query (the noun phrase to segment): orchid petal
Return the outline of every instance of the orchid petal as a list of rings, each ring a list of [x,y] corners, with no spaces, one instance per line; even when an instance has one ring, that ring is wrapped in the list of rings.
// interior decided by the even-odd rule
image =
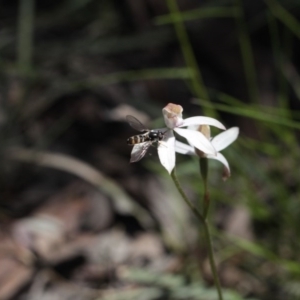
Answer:
[[[175,143],[175,151],[181,154],[188,155],[195,155],[194,147],[191,146],[181,142],[177,141]]]
[[[207,139],[211,141],[210,134],[210,126],[208,125],[191,125],[187,127],[187,129],[201,132]],[[191,141],[188,141],[191,146],[193,144],[189,142]]]
[[[218,152],[224,149],[236,140],[238,136],[239,132],[239,128],[237,127],[233,127],[215,136],[211,142],[212,143],[214,147]]]
[[[186,138],[190,144],[203,152],[207,154],[209,154],[216,155],[216,151],[209,140],[201,133],[200,132],[186,129],[175,128],[174,131],[178,133],[180,135]]]
[[[164,107],[162,111],[166,126],[171,129],[172,129],[179,126],[182,122],[182,113],[183,109],[182,106],[171,103],[170,103],[165,107]]]
[[[209,125],[214,126],[221,129],[225,130],[226,129],[224,125],[216,119],[208,117],[196,116],[197,117],[192,117],[184,119],[183,122],[177,127],[183,127],[193,125]]]
[[[176,156],[175,155],[175,138],[172,130],[168,130],[164,135],[164,140],[159,143],[158,150],[158,155],[161,163],[166,169],[170,174],[173,169],[174,169],[175,165]]]
[[[189,130],[191,130],[198,131],[199,125],[191,125],[186,128]],[[192,145],[189,140],[187,140],[190,146],[191,145]]]
[[[212,159],[218,160],[219,161],[224,165],[226,169],[226,173],[227,173],[229,178],[230,174],[230,168],[227,160],[221,153],[217,153],[217,155],[215,156],[211,155],[207,155],[206,157]]]
[[[196,124],[192,125],[190,125],[187,127],[188,128],[186,129],[193,130],[197,131],[200,125],[194,125]]]

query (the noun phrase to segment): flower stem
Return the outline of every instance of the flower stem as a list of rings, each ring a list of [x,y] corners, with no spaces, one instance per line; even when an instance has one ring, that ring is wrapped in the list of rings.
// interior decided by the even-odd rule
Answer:
[[[207,225],[207,220],[204,220],[204,226],[205,234],[207,241],[208,250],[209,260],[213,276],[215,284],[216,285],[218,294],[219,300],[223,300],[222,292],[220,283],[216,267],[214,256],[212,243],[211,236],[209,230],[208,223]]]
[[[171,176],[177,189],[181,195],[183,199],[193,212],[195,215],[200,221],[200,222],[204,224],[205,222],[205,220],[202,215],[188,198],[182,188],[178,180],[175,169],[175,167],[171,173]]]
[[[222,292],[220,283],[217,272],[213,251],[212,242],[211,238],[207,221],[204,217],[188,198],[182,188],[178,180],[175,169],[175,167],[171,173],[171,177],[177,189],[181,195],[183,199],[190,208],[201,223],[203,224],[205,232],[206,241],[207,241],[209,260],[214,280],[217,289],[218,295],[219,300],[223,300]]]
[[[207,217],[210,205],[210,197],[208,189],[207,180],[208,182],[208,159],[205,157],[201,157],[199,160],[200,170],[203,181],[204,192],[203,203],[203,216],[206,221]]]

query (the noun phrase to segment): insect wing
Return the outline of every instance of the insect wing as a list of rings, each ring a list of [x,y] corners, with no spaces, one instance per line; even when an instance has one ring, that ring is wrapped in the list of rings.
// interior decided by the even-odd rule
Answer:
[[[145,143],[137,144],[133,147],[133,149],[131,155],[130,163],[136,162],[140,160],[144,157],[147,152],[147,151],[151,145],[151,142],[143,142]]]
[[[142,131],[146,131],[148,130],[139,120],[134,117],[130,115],[127,115],[126,118],[127,121],[131,127],[139,131],[144,132]]]

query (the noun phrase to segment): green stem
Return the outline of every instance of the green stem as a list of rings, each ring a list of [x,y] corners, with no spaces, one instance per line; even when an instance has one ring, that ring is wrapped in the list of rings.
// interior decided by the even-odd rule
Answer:
[[[208,211],[209,213],[210,201],[210,196],[209,194],[207,181],[208,175],[208,159],[205,157],[201,157],[199,160],[200,170],[203,181],[204,194],[203,201],[203,215],[205,220],[207,219]]]
[[[171,177],[177,189],[181,195],[183,199],[193,212],[198,219],[203,225],[204,227],[205,233],[208,249],[209,260],[214,280],[217,289],[218,295],[219,300],[223,300],[222,292],[220,283],[217,272],[214,256],[213,251],[212,242],[211,238],[207,221],[203,216],[197,209],[189,199],[186,195],[181,186],[179,182],[177,177],[175,167],[171,173]]]
[[[181,195],[183,199],[193,212],[198,219],[199,219],[201,223],[205,223],[205,220],[202,215],[188,198],[183,190],[184,189],[182,189],[177,177],[175,167],[171,173],[171,176],[177,189]]]
[[[216,267],[216,265],[214,257],[212,242],[211,237],[209,230],[208,224],[206,219],[204,222],[204,228],[207,241],[208,250],[209,260],[211,268],[213,275],[214,281],[217,288],[219,300],[223,300],[222,292],[220,283]]]

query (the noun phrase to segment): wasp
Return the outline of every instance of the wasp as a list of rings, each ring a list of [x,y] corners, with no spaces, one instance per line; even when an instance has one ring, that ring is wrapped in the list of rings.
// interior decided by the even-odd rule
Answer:
[[[131,127],[141,132],[141,134],[137,135],[135,135],[127,139],[127,144],[130,145],[138,145],[140,146],[136,147],[136,151],[133,151],[131,157],[130,162],[136,162],[142,159],[145,155],[150,146],[154,146],[159,144],[159,142],[163,140],[165,131],[163,132],[159,130],[150,130],[145,127],[139,120],[134,117],[130,115],[127,115],[126,118],[127,121]]]

